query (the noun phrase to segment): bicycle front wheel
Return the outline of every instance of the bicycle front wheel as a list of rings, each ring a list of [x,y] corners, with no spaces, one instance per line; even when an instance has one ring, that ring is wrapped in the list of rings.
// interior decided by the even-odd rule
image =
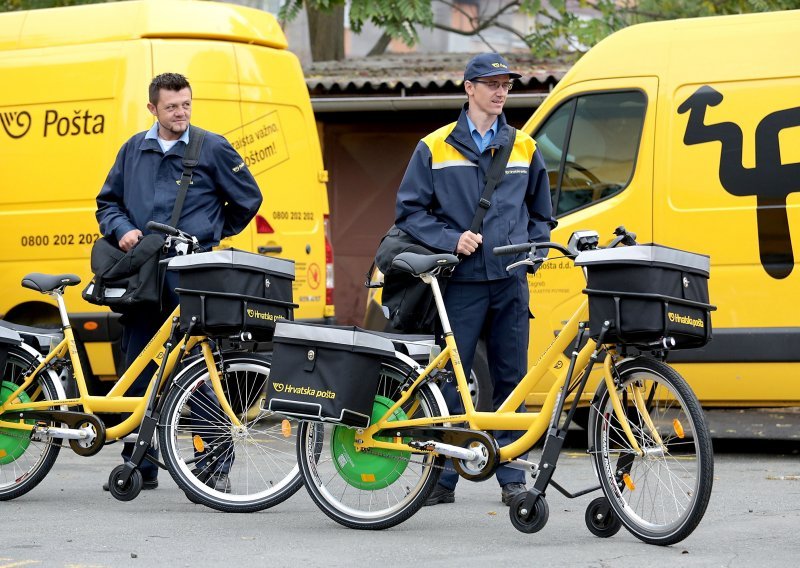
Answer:
[[[605,382],[601,383],[592,402],[589,418],[589,444],[594,467],[604,492],[620,521],[636,537],[649,544],[668,545],[679,542],[691,534],[702,519],[709,501],[713,482],[713,451],[702,408],[690,387],[676,371],[664,363],[643,357],[622,362],[616,369],[618,373],[618,394],[628,424],[642,453],[637,453],[617,418]]]
[[[263,403],[270,371],[270,361],[265,357],[250,353],[224,354],[224,371],[221,375],[222,388],[227,401],[242,425],[237,427],[222,409],[219,401],[212,388],[208,371],[204,363],[191,368],[171,386],[164,403],[159,428],[159,441],[166,465],[175,481],[191,500],[224,512],[253,512],[277,505],[295,493],[302,483],[297,464],[295,451],[298,422],[264,409]]]
[[[329,423],[303,422],[298,437],[298,460],[305,485],[312,499],[327,516],[346,527],[358,529],[385,529],[403,522],[419,510],[438,480],[444,458],[391,450],[377,450],[366,452],[356,452],[354,443],[357,430]],[[399,397],[400,389],[406,375],[397,367],[387,364],[382,364],[379,386],[373,408],[373,420],[382,417]],[[440,412],[437,402],[427,387],[423,387],[416,395],[394,413],[393,420],[438,416]]]
[[[60,449],[61,439],[39,440],[32,438],[30,431],[8,428],[0,428],[0,501],[11,500],[27,493],[42,481],[54,464]],[[2,380],[0,384],[0,401],[4,401],[15,392],[25,379],[24,374],[34,369],[38,364],[37,358],[21,347],[11,347],[8,351],[5,363],[2,369]],[[58,378],[52,371],[48,370],[38,374],[29,387],[17,397],[21,403],[58,399],[55,385]],[[55,421],[48,421],[49,426],[60,426]]]

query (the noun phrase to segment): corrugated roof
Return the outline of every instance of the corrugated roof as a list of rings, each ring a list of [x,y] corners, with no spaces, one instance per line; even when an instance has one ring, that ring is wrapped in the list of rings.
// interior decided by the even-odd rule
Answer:
[[[308,65],[304,70],[306,82],[312,97],[344,95],[355,96],[385,95],[402,94],[407,96],[463,92],[463,70],[471,54],[420,54],[414,53],[347,59],[343,61],[318,62]],[[562,61],[539,61],[529,54],[511,54],[506,57],[512,69],[523,76],[515,82],[514,90],[547,92],[562,78],[571,65]]]

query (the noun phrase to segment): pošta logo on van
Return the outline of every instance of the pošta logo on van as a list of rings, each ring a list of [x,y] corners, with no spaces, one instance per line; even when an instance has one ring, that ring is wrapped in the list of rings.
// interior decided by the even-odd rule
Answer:
[[[103,114],[93,114],[89,109],[76,109],[66,114],[54,109],[46,109],[34,113],[33,117],[28,110],[0,112],[0,122],[6,135],[13,139],[20,139],[30,133],[35,136],[38,131],[45,137],[52,136],[64,137],[68,136],[91,135],[104,134],[105,118]]]
[[[705,123],[706,109],[723,103],[724,96],[710,85],[700,87],[676,109],[679,114],[689,113],[683,141],[686,146],[720,141],[719,180],[723,188],[733,196],[742,197],[756,196],[756,215],[760,260],[766,272],[775,279],[785,278],[793,271],[794,261],[786,204],[789,194],[800,191],[800,162],[783,163],[781,156],[781,131],[800,126],[800,107],[781,109],[765,115],[755,129],[755,167],[750,168],[743,166],[743,132],[741,127],[733,122]]]
[[[693,318],[689,316],[684,316],[674,312],[668,312],[667,314],[669,321],[673,323],[677,323],[697,328],[704,328],[704,321],[700,318]]]
[[[257,309],[247,308],[247,314],[248,318],[269,321],[276,321],[280,320],[285,319],[285,316],[280,314],[275,314],[268,312],[264,312],[256,310]]]
[[[330,390],[320,390],[307,386],[298,386],[283,384],[285,383],[272,382],[271,385],[274,391],[278,393],[292,394],[302,396],[307,396],[316,398],[335,399],[336,393]]]

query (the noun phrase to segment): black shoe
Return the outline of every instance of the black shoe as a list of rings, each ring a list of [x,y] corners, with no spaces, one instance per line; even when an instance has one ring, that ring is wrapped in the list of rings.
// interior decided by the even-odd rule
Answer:
[[[227,493],[232,493],[232,487],[227,473],[219,473],[213,475],[206,481],[206,485],[220,492]]]
[[[144,480],[143,483],[142,490],[150,490],[158,488],[158,478],[148,480]],[[109,482],[104,482],[101,488],[105,491],[109,491]]]
[[[455,503],[454,489],[449,489],[442,485],[438,484],[437,485],[427,498],[423,505],[424,506],[430,506],[440,504]]]
[[[527,489],[524,483],[509,483],[501,487],[501,499],[503,504],[509,506],[512,500],[518,495],[527,491]]]

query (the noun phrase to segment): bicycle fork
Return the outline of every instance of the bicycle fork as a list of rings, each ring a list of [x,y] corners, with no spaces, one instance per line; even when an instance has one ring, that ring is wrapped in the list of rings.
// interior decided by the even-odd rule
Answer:
[[[577,386],[574,388],[575,394],[563,425],[560,428],[558,422],[569,394],[579,350],[585,331],[585,323],[580,323],[575,345],[570,359],[570,363],[558,401],[554,410],[539,465],[536,469],[534,487],[528,491],[523,502],[518,506],[518,516],[527,523],[534,514],[536,501],[544,497],[547,486],[551,485],[568,498],[575,498],[600,489],[600,484],[573,493],[565,489],[552,479],[561,450],[565,440],[568,428],[576,411],[590,374],[600,355],[604,337],[609,329],[610,323],[605,321],[596,342],[597,346],[593,352]],[[641,456],[645,452],[639,445],[630,427],[628,419],[622,406],[612,372],[612,356],[607,353],[604,359],[604,378],[615,415],[634,451]],[[634,403],[642,419],[659,448],[663,450],[663,443],[650,416],[640,390],[634,387]]]

